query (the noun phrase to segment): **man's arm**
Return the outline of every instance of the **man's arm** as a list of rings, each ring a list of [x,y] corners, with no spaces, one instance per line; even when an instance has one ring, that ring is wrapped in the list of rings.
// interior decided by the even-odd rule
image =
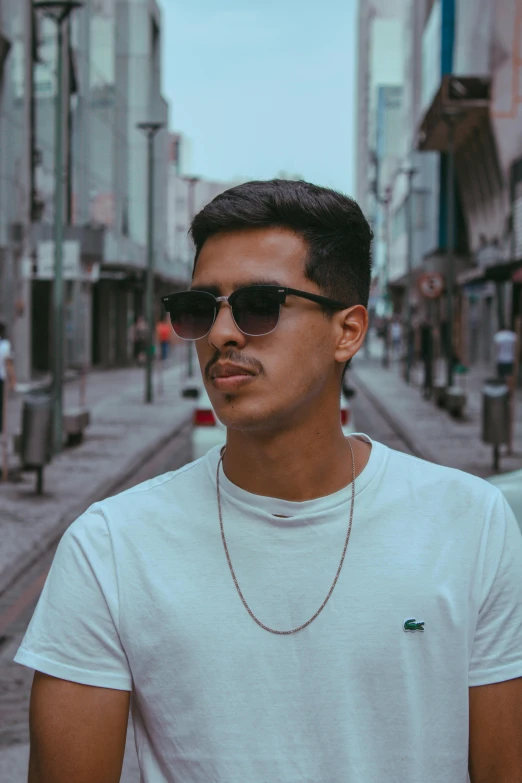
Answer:
[[[494,684],[471,687],[469,691],[470,734],[469,745],[469,771],[471,783],[522,783],[522,677]]]
[[[30,754],[28,783],[116,783],[120,782],[125,746],[131,693],[127,691],[82,685],[35,672],[31,694],[30,711]]]

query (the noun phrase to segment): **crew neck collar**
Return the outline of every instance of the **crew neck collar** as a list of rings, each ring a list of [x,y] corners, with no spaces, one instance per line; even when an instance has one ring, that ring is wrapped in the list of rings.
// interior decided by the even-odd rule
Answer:
[[[227,478],[221,463],[219,478],[221,495],[230,503],[248,508],[250,515],[261,516],[278,526],[294,526],[306,518],[308,524],[314,519],[318,522],[340,506],[345,506],[347,502],[351,501],[352,493],[351,483],[337,491],[325,496],[304,501],[292,501],[255,494],[242,489]],[[354,433],[352,436],[371,445],[371,453],[367,463],[355,482],[355,494],[356,498],[366,489],[378,472],[385,458],[386,447],[362,433]],[[222,446],[218,446],[211,449],[205,457],[209,476],[214,487],[216,486],[216,472]]]

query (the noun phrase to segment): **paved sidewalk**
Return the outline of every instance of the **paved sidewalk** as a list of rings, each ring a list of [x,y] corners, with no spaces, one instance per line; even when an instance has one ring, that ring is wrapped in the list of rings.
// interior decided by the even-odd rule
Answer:
[[[412,384],[408,387],[402,378],[400,362],[396,362],[388,369],[382,368],[380,341],[371,340],[368,354],[355,357],[351,371],[362,392],[367,395],[407,444],[414,453],[427,460],[460,469],[482,477],[493,475],[492,446],[484,444],[481,439],[482,413],[481,409],[482,403],[481,388],[484,380],[492,375],[491,369],[485,366],[473,367],[464,381],[468,399],[465,414],[461,420],[452,418],[448,413],[421,396],[421,366],[415,367],[412,376]],[[505,447],[501,447],[500,471],[505,472],[522,468],[522,389],[517,390],[515,432],[513,454],[507,456]]]
[[[173,438],[187,421],[194,404],[180,396],[180,382],[185,376],[185,366],[172,364],[165,372],[163,395],[158,394],[158,376],[155,377],[155,399],[152,405],[144,404],[144,369],[134,368],[93,373],[88,378],[86,401],[91,413],[91,423],[86,431],[84,442],[76,447],[65,449],[46,468],[44,474],[44,496],[35,495],[35,474],[25,473],[21,482],[0,484],[0,592],[43,551],[62,534],[68,525],[92,503],[110,494],[112,490]],[[10,405],[8,431],[15,432],[19,425],[20,399]],[[78,404],[78,382],[67,383],[65,390],[66,403]]]

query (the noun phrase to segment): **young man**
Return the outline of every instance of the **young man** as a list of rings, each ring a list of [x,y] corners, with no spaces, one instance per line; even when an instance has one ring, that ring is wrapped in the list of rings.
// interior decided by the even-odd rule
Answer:
[[[500,491],[478,478],[395,452],[362,434],[343,438],[338,401],[344,367],[361,346],[367,329],[371,231],[356,203],[340,194],[302,182],[276,181],[247,183],[223,193],[200,212],[192,226],[197,258],[190,292],[174,294],[163,300],[179,337],[195,340],[204,382],[216,412],[227,427],[226,449],[212,449],[204,458],[91,507],[63,536],[38,606],[16,660],[36,669],[31,702],[31,783],[116,783],[120,775],[130,695],[143,783],[420,783],[466,783],[469,767],[472,783],[514,783],[522,768],[522,536]]]

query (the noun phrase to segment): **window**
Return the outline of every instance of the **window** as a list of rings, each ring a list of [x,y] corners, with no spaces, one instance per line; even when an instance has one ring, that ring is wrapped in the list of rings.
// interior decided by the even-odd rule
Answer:
[[[425,230],[428,226],[428,221],[429,191],[425,190],[417,190],[414,194],[414,226],[415,230],[420,231]]]

